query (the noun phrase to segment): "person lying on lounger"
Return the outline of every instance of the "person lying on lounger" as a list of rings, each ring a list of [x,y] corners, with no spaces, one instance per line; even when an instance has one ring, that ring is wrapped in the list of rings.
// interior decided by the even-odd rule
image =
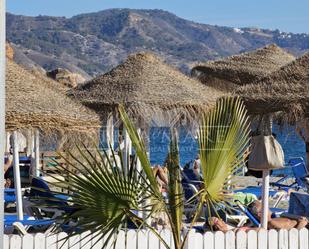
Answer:
[[[293,219],[285,218],[282,217],[278,218],[272,218],[272,213],[269,209],[268,216],[268,229],[289,229],[287,230],[294,228],[301,229],[307,226],[308,222],[307,218],[303,217],[298,218],[297,220]],[[226,232],[230,230],[235,231],[235,232],[240,230],[244,231],[253,230],[258,230],[261,228],[255,227],[249,227],[243,226],[245,227],[235,228],[231,227],[228,225],[222,220],[216,217],[210,217],[208,223],[216,230],[220,230],[218,231]],[[257,200],[252,203],[248,207],[252,214],[256,217],[261,220],[262,216],[262,205],[260,201]]]
[[[271,229],[288,229],[295,228],[300,229],[305,227],[308,223],[308,222],[307,218],[303,217],[301,217],[297,220],[288,218],[281,217],[277,218],[272,218],[272,213],[269,209],[268,216],[268,228]],[[250,204],[248,207],[251,213],[260,220],[262,219],[262,202],[257,200]]]

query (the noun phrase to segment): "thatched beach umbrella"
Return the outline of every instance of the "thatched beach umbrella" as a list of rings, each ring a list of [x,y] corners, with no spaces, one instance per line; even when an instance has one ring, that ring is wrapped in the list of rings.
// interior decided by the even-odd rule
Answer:
[[[100,121],[98,115],[79,103],[72,100],[64,94],[65,89],[59,90],[60,84],[43,76],[35,75],[10,60],[7,60],[6,79],[6,131],[17,130],[23,128],[39,128],[43,130],[58,130],[84,132],[90,132],[99,127]]]
[[[70,94],[87,106],[104,116],[111,112],[117,113],[117,108],[120,104],[124,105],[129,115],[137,120],[137,126],[143,127],[145,124],[155,123],[155,125],[172,125],[182,119],[189,121],[194,121],[201,114],[213,106],[217,98],[223,95],[220,91],[205,86],[199,82],[186,76],[174,68],[166,64],[153,54],[149,53],[137,53],[139,54],[130,55],[124,63],[116,67],[108,73],[101,75],[86,83],[72,90]]]
[[[6,76],[6,130],[13,132],[14,169],[14,177],[17,200],[17,206],[18,218],[23,220],[20,179],[19,170],[19,157],[17,141],[17,135],[16,131],[22,129],[35,129],[35,142],[34,147],[36,173],[38,172],[39,156],[38,140],[39,138],[38,128],[47,131],[71,131],[87,133],[97,130],[100,126],[100,120],[97,114],[83,106],[79,103],[75,102],[64,94],[64,89],[58,89],[57,83],[42,76],[32,74],[12,61],[7,59]]]
[[[249,113],[254,115],[259,114],[274,113],[280,111],[284,114],[285,120],[291,122],[307,118],[309,114],[309,61],[309,53],[307,53],[283,67],[279,70],[262,79],[255,84],[249,84],[241,87],[235,91],[235,94],[242,97],[246,104]]]
[[[210,61],[206,63],[195,66],[192,70],[192,75],[196,76],[200,80],[206,85],[215,87],[218,89],[230,92],[238,88],[239,86],[257,81],[260,79],[277,70],[281,67],[294,60],[295,57],[279,47],[273,44],[262,48],[252,51],[214,61]]]
[[[259,82],[255,84],[250,84],[242,87],[235,92],[235,94],[242,97],[250,113],[254,115],[269,115],[272,113],[280,112],[286,122],[294,122],[301,123],[306,132],[305,136],[304,136],[306,144],[307,160],[309,166],[309,121],[308,123],[309,114],[309,52],[279,70],[264,78]],[[264,191],[264,203],[268,200],[266,191]],[[267,208],[264,208],[263,215],[265,218],[267,216],[266,212]],[[269,180],[264,181],[265,186]]]
[[[235,92],[235,95],[241,96],[245,103],[250,114],[255,115],[260,115],[279,112],[280,115],[283,121],[290,123],[302,124],[307,134],[305,134],[307,151],[309,151],[309,121],[308,123],[309,115],[309,53],[305,54],[291,63],[283,67],[276,72],[266,77],[256,84],[250,84],[242,87]],[[309,155],[307,152],[307,158],[309,163]]]
[[[189,119],[213,106],[218,96],[222,96],[221,92],[209,87],[204,86],[198,82],[186,76],[177,70],[161,61],[158,57],[150,53],[137,53],[139,54],[130,55],[126,61],[109,72],[99,76],[88,82],[75,88],[70,94],[87,106],[100,113],[106,114],[106,110],[113,111],[117,108],[119,104],[123,104],[129,113],[148,119],[153,119],[157,117],[165,116],[165,119],[170,114],[174,114],[178,115],[180,113]],[[176,116],[171,116],[173,121]]]

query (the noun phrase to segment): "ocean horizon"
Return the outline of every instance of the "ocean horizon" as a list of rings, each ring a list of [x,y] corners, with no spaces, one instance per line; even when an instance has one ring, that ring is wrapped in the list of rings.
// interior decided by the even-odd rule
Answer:
[[[301,138],[296,134],[295,127],[291,126],[280,127],[274,124],[273,130],[279,143],[280,143],[284,152],[286,165],[290,159],[296,157],[302,157],[306,160],[305,144]],[[163,165],[166,159],[169,147],[170,137],[170,131],[168,127],[154,127],[150,129],[150,161],[152,165]],[[181,167],[188,163],[192,162],[196,158],[198,151],[198,146],[196,136],[192,132],[185,128],[181,128],[179,131],[179,143],[180,163]],[[290,172],[284,168],[283,170],[274,171],[273,174],[275,175]],[[102,131],[101,138],[101,145],[106,148],[105,137]],[[114,138],[115,144],[116,149],[118,145],[117,142],[118,130],[115,130]]]

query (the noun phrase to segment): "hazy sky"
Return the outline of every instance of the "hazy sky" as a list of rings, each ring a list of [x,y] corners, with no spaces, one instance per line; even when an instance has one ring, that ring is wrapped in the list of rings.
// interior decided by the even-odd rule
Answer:
[[[198,22],[236,27],[254,26],[263,28],[278,29],[285,31],[309,33],[309,0],[213,0],[212,1],[206,0],[7,0],[7,11],[17,14],[29,15],[33,16],[41,14],[42,15],[65,16],[69,17],[77,14],[89,12],[94,12],[110,8],[124,8],[163,9],[171,12],[181,17]]]

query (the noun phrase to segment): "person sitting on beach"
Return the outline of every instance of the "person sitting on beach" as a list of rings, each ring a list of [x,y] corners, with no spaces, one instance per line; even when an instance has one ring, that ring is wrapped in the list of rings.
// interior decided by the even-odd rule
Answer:
[[[13,164],[13,152],[11,147],[10,150],[10,151],[5,161],[4,168],[4,173],[6,173],[6,172]]]
[[[157,181],[159,188],[160,191],[165,198],[167,195],[168,180],[168,176],[167,167],[162,167],[159,165],[155,165],[152,169],[154,175]],[[162,229],[165,229],[168,225],[169,224],[168,219],[165,213],[163,212],[159,212],[152,216],[151,226],[156,229],[158,230],[161,226]]]
[[[163,168],[159,165],[157,165],[152,168],[152,170],[154,175],[157,180],[159,187],[160,191],[162,192],[166,192],[168,184],[167,168],[165,167]]]
[[[288,230],[293,228],[300,229],[305,228],[308,224],[308,220],[304,217],[300,217],[298,220],[280,217],[281,218],[272,218],[272,213],[269,209],[268,216],[268,229],[286,229]],[[261,228],[255,227],[250,227],[246,226],[238,228],[234,228],[225,223],[223,220],[216,217],[213,217],[209,218],[208,223],[216,230],[223,231],[221,232],[226,232],[231,230],[235,232],[240,230],[245,231],[254,230],[258,230]],[[252,214],[260,220],[261,220],[262,216],[262,205],[260,201],[256,200],[248,206],[248,208]]]
[[[13,153],[12,148],[10,148],[10,152],[5,161],[4,166],[4,176],[6,172],[13,164]],[[5,179],[4,186],[6,188],[10,188],[11,186],[11,179]]]
[[[194,160],[192,168],[195,174],[198,176],[201,174],[201,169],[200,156],[198,153],[195,160]]]
[[[120,153],[123,151],[125,145],[123,136],[121,135],[119,135],[118,138],[118,147],[116,149],[117,152]]]

